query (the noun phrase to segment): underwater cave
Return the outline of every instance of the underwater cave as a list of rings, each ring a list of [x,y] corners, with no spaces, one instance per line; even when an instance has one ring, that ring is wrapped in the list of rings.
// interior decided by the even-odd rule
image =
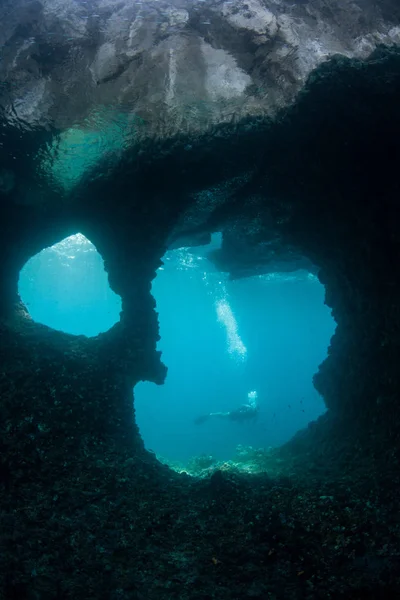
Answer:
[[[291,3],[281,0],[163,5],[158,2],[35,2],[0,3],[0,348],[0,597],[6,600],[241,600],[247,598],[286,600],[400,598],[400,529],[398,517],[400,441],[400,263],[398,166],[400,157],[400,14],[397,0],[348,0],[345,11],[339,0]],[[241,417],[257,408],[257,417],[244,424]]]
[[[221,234],[215,234],[211,243],[200,247],[171,250],[165,256],[152,286],[160,322],[160,352],[169,372],[162,387],[147,382],[136,385],[134,392],[135,418],[146,447],[155,452],[159,459],[175,469],[187,469],[188,462],[195,464],[205,455],[216,464],[234,459],[240,448],[254,448],[261,452],[281,445],[325,412],[323,400],[312,385],[312,378],[321,362],[326,358],[328,345],[335,326],[329,310],[324,304],[324,289],[315,275],[305,270],[256,276],[232,281],[208,259],[209,253],[221,246]],[[120,320],[121,300],[110,288],[103,260],[92,243],[83,234],[75,234],[35,255],[21,269],[19,281],[19,294],[32,319],[60,332],[91,337],[106,331]],[[258,408],[255,417],[233,423],[227,414],[246,404],[249,392],[255,394]],[[208,418],[205,427],[196,425],[196,417],[210,414],[221,418]]]
[[[297,432],[324,413],[324,402],[313,386],[312,379],[320,363],[326,358],[328,346],[335,327],[329,308],[324,305],[324,289],[314,274],[304,270],[231,280],[208,259],[209,253],[220,245],[221,236],[216,234],[209,245],[171,250],[165,256],[152,285],[160,326],[160,339],[158,347],[169,370],[163,386],[146,383],[137,384],[134,391],[136,420],[146,447],[154,451],[159,459],[175,469],[188,471],[188,463],[193,465],[207,457],[216,464],[235,459],[241,446],[263,452],[284,444]],[[248,393],[256,395],[257,412],[235,422],[235,410],[248,403]],[[248,469],[257,469],[257,465],[247,465]]]

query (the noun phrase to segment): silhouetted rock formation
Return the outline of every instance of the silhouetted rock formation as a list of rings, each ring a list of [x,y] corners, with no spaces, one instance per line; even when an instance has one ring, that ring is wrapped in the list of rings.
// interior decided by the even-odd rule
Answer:
[[[0,7],[2,54],[0,177],[0,490],[1,508],[0,597],[24,599],[86,598],[137,599],[391,597],[400,591],[398,562],[399,526],[393,515],[398,491],[400,288],[399,268],[398,177],[400,126],[400,51],[375,45],[400,40],[399,9],[396,2],[273,2],[170,4],[150,1],[139,6],[123,2],[16,2]],[[326,359],[314,380],[330,411],[281,451],[283,477],[250,480],[220,471],[211,481],[197,481],[170,471],[144,450],[132,413],[132,387],[141,379],[162,383],[166,370],[155,348],[159,330],[150,284],[168,246],[205,241],[213,231],[223,231],[223,247],[213,255],[215,264],[235,277],[312,265],[326,287],[326,298],[338,325]],[[94,340],[66,335],[33,323],[18,300],[17,285],[20,268],[34,253],[78,230],[89,237],[103,256],[113,290],[122,296],[121,322]],[[68,134],[103,130],[106,150],[110,126],[118,138],[110,152],[97,154],[72,186],[63,185],[62,148]]]

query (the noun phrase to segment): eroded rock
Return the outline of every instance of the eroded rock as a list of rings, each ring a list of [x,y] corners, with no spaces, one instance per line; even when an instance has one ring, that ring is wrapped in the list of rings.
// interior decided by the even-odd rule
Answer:
[[[7,85],[0,95],[2,103],[11,114],[28,124],[41,122],[64,128],[83,121],[99,105],[120,107],[144,119],[149,133],[172,134],[183,126],[203,130],[210,124],[231,119],[233,113],[238,116],[270,113],[292,102],[311,70],[337,52],[349,57],[367,57],[377,45],[399,43],[397,4],[388,2],[383,6],[368,0],[350,0],[327,3],[323,0],[301,3],[290,3],[283,0],[185,3],[108,1],[93,3],[72,0],[38,1],[28,6],[21,0],[12,6],[6,3],[0,10],[3,27],[3,56],[0,73]],[[198,120],[197,102],[207,106],[206,116]],[[176,88],[171,102],[171,87]],[[15,15],[20,14],[21,28]]]
[[[222,598],[277,596],[287,589],[294,596],[328,597],[362,595],[397,597],[400,586],[397,561],[400,532],[392,513],[399,482],[399,336],[400,320],[398,200],[400,52],[383,48],[366,60],[350,60],[347,56],[364,56],[379,43],[398,41],[399,8],[393,2],[283,2],[253,3],[224,19],[223,4],[203,3],[199,6],[153,4],[143,5],[105,0],[89,7],[83,3],[16,3],[2,3],[2,45],[0,213],[0,485],[1,513],[0,592],[7,598],[177,598],[212,597],[216,589]],[[278,456],[284,477],[248,480],[224,473],[224,487],[172,474],[144,449],[132,414],[132,385],[141,379],[162,383],[166,371],[156,350],[159,329],[150,285],[167,246],[206,240],[212,231],[223,231],[224,238],[219,265],[235,276],[312,262],[318,271],[338,327],[315,382],[330,410]],[[17,299],[18,272],[28,257],[79,229],[93,241],[104,258],[111,286],[124,300],[120,324],[99,338],[91,341],[51,331],[32,322]],[[67,191],[52,170],[65,137],[59,136],[74,123],[80,134],[97,128],[96,144],[105,149]],[[118,133],[111,158],[102,135],[106,120],[83,120],[99,105],[108,105]],[[147,120],[144,136],[124,136],[137,113]],[[341,55],[312,70],[333,53]],[[75,20],[89,10],[84,26]]]

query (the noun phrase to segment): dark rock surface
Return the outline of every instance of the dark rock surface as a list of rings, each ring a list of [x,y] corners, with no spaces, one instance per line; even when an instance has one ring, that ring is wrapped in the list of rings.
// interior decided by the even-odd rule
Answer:
[[[206,125],[246,114],[265,114],[291,102],[313,68],[334,54],[366,58],[379,43],[391,44],[400,42],[400,9],[396,0],[377,1],[371,0],[312,0],[304,2],[281,0],[209,0],[198,2],[148,0],[141,2],[126,0],[4,0],[0,7],[2,61],[0,67],[0,102],[11,119],[18,118],[32,126],[36,124],[65,128],[89,116],[101,106],[119,107],[129,114],[130,121],[143,120],[149,130],[167,134],[182,128],[203,129]]]
[[[264,4],[261,32],[259,3],[243,5],[202,3],[196,17],[182,5],[147,4],[133,9],[126,3],[100,2],[82,27],[81,13],[88,5],[75,2],[2,3],[3,69],[0,164],[0,598],[43,599],[367,598],[394,597],[400,595],[398,510],[400,301],[399,259],[400,53],[394,48],[380,48],[367,58],[376,41],[392,42],[398,34],[399,10],[396,3],[345,2],[312,2]],[[242,477],[221,471],[203,482],[175,474],[144,450],[131,410],[131,389],[139,379],[162,382],[166,371],[156,351],[158,324],[150,286],[167,246],[206,239],[213,230],[225,233],[222,249],[214,255],[215,264],[236,276],[312,263],[326,289],[326,298],[338,325],[327,356],[314,380],[329,409],[327,416],[294,439],[277,456],[282,472],[281,477]],[[76,231],[84,233],[102,253],[113,289],[123,297],[121,322],[94,340],[65,335],[33,323],[17,299],[18,270],[32,254]],[[98,104],[124,107],[124,125],[115,124],[120,135],[136,113],[145,121],[140,135],[95,157],[75,184],[68,187],[57,177],[65,127],[86,119]],[[187,117],[187,90],[207,106],[204,121],[194,112],[195,128]],[[224,75],[238,96],[213,95],[221,81],[213,62],[230,72]],[[193,81],[172,74],[181,60],[188,65]],[[312,71],[322,54],[342,53]],[[234,122],[216,124],[228,106]],[[272,59],[287,43],[289,59]],[[251,78],[245,92],[234,77]],[[143,28],[140,10],[155,26]],[[268,86],[268,98],[256,89],[260,82]],[[203,78],[194,69],[201,53]],[[322,51],[306,45],[318,37]],[[227,51],[234,64],[214,54]],[[291,46],[289,31],[298,36]]]

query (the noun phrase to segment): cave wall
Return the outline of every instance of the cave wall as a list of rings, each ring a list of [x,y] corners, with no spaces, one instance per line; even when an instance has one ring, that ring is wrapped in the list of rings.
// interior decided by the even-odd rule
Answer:
[[[313,73],[294,106],[280,113],[276,120],[247,118],[238,126],[220,125],[202,136],[189,139],[182,134],[168,141],[148,142],[127,150],[119,165],[106,170],[107,164],[95,168],[69,196],[50,189],[45,210],[42,205],[21,205],[12,201],[19,189],[7,194],[2,204],[2,296],[4,318],[12,315],[17,298],[17,276],[25,261],[37,251],[78,230],[88,236],[104,257],[112,288],[123,298],[122,322],[103,338],[111,343],[109,353],[118,371],[137,373],[137,351],[142,353],[143,378],[161,382],[165,372],[155,351],[158,329],[154,300],[151,296],[151,283],[171,237],[224,230],[222,253],[225,257],[224,269],[239,277],[244,256],[248,266],[244,273],[267,272],[276,266],[277,256],[286,256],[289,267],[296,268],[299,256],[314,263],[326,288],[326,299],[339,326],[328,357],[314,380],[328,407],[363,414],[381,412],[381,402],[391,402],[398,382],[392,371],[396,347],[397,300],[396,269],[398,250],[396,227],[398,183],[396,177],[399,121],[396,108],[399,91],[398,51],[381,49],[366,62],[337,57]],[[233,239],[243,244],[239,259],[229,246]],[[370,381],[365,381],[366,368],[374,374]],[[98,178],[104,166],[107,176]]]
[[[292,102],[311,71],[323,61],[337,53],[350,57],[366,58],[377,45],[399,43],[399,7],[396,1],[375,2],[371,0],[309,0],[305,2],[289,2],[285,0],[260,0],[192,3],[175,0],[171,2],[152,0],[140,3],[123,0],[99,0],[83,3],[78,0],[52,1],[6,0],[0,6],[2,59],[0,75],[5,84],[0,89],[0,102],[9,118],[19,119],[33,127],[39,125],[64,129],[86,118],[89,125],[101,107],[107,119],[107,109],[116,107],[127,115],[126,126],[166,135],[188,129],[202,131],[212,123],[227,122],[247,114],[264,115]]]
[[[399,141],[400,53],[394,49],[380,49],[366,61],[338,57],[315,70],[293,106],[280,112],[275,119],[247,118],[238,124],[216,126],[202,136],[179,135],[169,140],[150,141],[125,151],[118,166],[99,165],[70,194],[51,188],[45,203],[25,205],[14,201],[21,189],[2,191],[0,228],[2,256],[1,283],[1,488],[3,511],[2,585],[9,597],[30,598],[30,582],[39,574],[39,592],[44,598],[61,597],[64,589],[59,565],[65,564],[81,598],[86,584],[92,597],[99,592],[98,564],[106,571],[110,558],[117,567],[104,589],[118,586],[117,576],[124,572],[123,590],[142,590],[140,577],[151,580],[144,560],[155,560],[159,544],[166,543],[169,526],[178,531],[181,518],[173,506],[179,496],[181,514],[189,515],[194,492],[190,484],[165,470],[144,449],[134,422],[131,389],[138,379],[147,379],[161,383],[166,371],[155,348],[159,329],[149,286],[172,235],[226,230],[225,244],[229,244],[229,231],[234,229],[250,256],[273,234],[283,253],[290,247],[316,264],[338,327],[326,359],[314,380],[332,413],[346,415],[354,428],[346,433],[349,444],[361,442],[395,458],[398,449],[399,247],[397,214]],[[31,322],[17,298],[17,276],[23,262],[40,249],[77,230],[87,235],[102,253],[113,289],[123,297],[121,322],[94,340],[60,334]],[[230,528],[229,514],[224,522],[222,512],[206,526]],[[223,484],[216,478],[211,488],[210,513]],[[271,255],[261,253],[257,268],[271,269]],[[211,554],[206,528],[196,534]],[[206,492],[198,490],[197,518]],[[256,234],[245,246],[249,222]],[[230,491],[232,506],[242,506],[240,498]],[[128,578],[134,556],[137,562],[133,568],[135,584]],[[224,267],[235,274],[234,259]],[[329,435],[343,437],[344,431],[331,430]],[[189,542],[182,532],[182,553]],[[75,564],[90,557],[81,571]],[[158,597],[155,580],[150,597]],[[95,542],[101,531],[106,543]],[[32,537],[30,526],[40,533]]]

